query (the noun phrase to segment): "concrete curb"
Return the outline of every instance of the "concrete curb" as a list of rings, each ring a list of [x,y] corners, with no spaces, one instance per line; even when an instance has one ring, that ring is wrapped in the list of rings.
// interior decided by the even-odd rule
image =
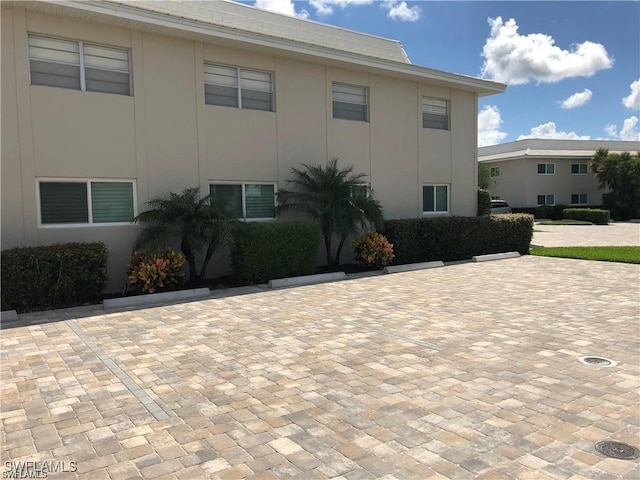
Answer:
[[[208,287],[195,289],[149,294],[103,300],[103,309],[107,310],[131,307],[147,306],[170,302],[191,300],[198,299],[203,299],[209,297],[211,293]]]
[[[473,256],[472,259],[473,262],[482,262],[512,258],[517,258],[521,256],[519,252],[503,252],[505,253],[490,254],[477,256]]]
[[[3,322],[8,322],[17,321],[18,319],[17,311],[15,310],[10,310],[6,311],[2,311],[0,317],[0,321]]]
[[[333,272],[329,273],[311,275],[285,278],[269,280],[268,285],[271,289],[279,288],[315,284],[347,279],[345,272]]]
[[[400,265],[388,266],[383,269],[383,274],[388,274],[404,272],[419,270],[435,268],[444,267],[444,263],[441,261],[435,261],[431,262],[427,262],[408,264]]]

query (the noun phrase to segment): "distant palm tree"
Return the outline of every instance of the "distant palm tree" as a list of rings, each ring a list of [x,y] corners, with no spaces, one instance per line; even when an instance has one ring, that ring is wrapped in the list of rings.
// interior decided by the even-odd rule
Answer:
[[[353,174],[353,166],[341,169],[338,167],[337,158],[332,158],[325,166],[303,164],[301,169],[295,168],[291,170],[293,178],[287,181],[297,187],[295,190],[282,189],[277,192],[278,212],[293,211],[304,214],[319,224],[323,235],[328,266],[335,268],[339,267],[341,251],[347,238],[366,226],[381,226],[383,219],[383,210],[380,203],[366,187],[363,183],[364,174]],[[339,239],[335,256],[332,251],[332,238],[335,234]]]
[[[211,204],[211,194],[200,198],[200,187],[186,188],[181,194],[171,192],[167,195],[155,197],[147,203],[150,209],[138,215],[134,221],[147,224],[141,231],[135,243],[135,248],[147,247],[155,250],[165,248],[171,241],[176,240],[180,241],[180,248],[189,266],[190,281],[193,282],[204,279],[209,262],[218,247],[228,238],[235,223],[225,212],[223,206]],[[199,273],[196,266],[196,255],[205,250]]]

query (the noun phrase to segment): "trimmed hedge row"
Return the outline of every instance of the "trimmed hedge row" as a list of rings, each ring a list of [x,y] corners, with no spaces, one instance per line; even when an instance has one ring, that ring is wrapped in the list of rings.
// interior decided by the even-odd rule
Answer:
[[[564,210],[572,207],[562,204],[551,206],[525,207],[516,207],[512,208],[512,213],[524,213],[533,215],[537,219],[541,219],[560,220],[564,218]],[[601,209],[601,206],[586,206],[581,209]]]
[[[610,213],[608,210],[579,208],[566,208],[563,213],[563,217],[566,219],[586,221],[601,225],[607,225],[610,220]]]
[[[405,264],[440,260],[451,261],[469,259],[476,255],[516,251],[524,254],[528,254],[533,232],[533,216],[525,214],[502,214],[477,217],[445,217],[391,220],[385,222],[383,233],[394,246],[395,264]]]
[[[318,226],[309,224],[291,222],[293,223],[242,223],[235,232],[231,248],[231,263],[236,280],[244,284],[253,284],[264,283],[272,279],[311,274],[315,272],[318,247],[320,243],[321,233]]]
[[[73,243],[31,247],[20,247],[1,251],[1,310],[16,310],[20,313],[99,301],[107,282],[107,272],[108,252],[106,246],[101,242],[95,243]]]

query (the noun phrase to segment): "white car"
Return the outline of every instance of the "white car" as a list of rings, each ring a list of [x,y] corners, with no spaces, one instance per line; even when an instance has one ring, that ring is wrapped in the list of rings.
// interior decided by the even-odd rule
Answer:
[[[511,208],[507,202],[503,200],[491,200],[491,212],[492,214],[499,213],[511,213],[512,209]]]

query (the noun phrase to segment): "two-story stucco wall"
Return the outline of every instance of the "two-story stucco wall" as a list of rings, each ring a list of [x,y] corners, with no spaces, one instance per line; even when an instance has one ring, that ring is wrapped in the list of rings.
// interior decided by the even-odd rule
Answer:
[[[492,178],[492,183],[489,188],[491,194],[505,200],[513,207],[536,207],[538,203],[538,195],[553,195],[555,204],[573,205],[577,206],[581,204],[572,203],[572,195],[586,195],[587,199],[583,206],[587,205],[594,206],[602,205],[602,194],[609,190],[600,190],[595,176],[589,171],[585,174],[572,174],[572,164],[588,164],[589,160],[582,158],[525,158],[486,164],[490,167],[499,167],[500,171],[499,176]],[[538,174],[538,164],[554,164],[554,174]]]
[[[337,64],[331,64],[267,49],[256,50],[163,35],[44,14],[2,5],[2,248],[72,241],[105,241],[110,251],[110,290],[120,290],[126,280],[124,268],[139,227],[135,225],[91,225],[70,227],[39,225],[38,179],[133,180],[135,188],[135,214],[144,211],[146,202],[154,196],[199,184],[204,194],[214,182],[268,182],[284,188],[292,167],[321,163],[338,156],[342,165],[353,165],[355,172],[364,173],[385,208],[386,218],[422,217],[422,185],[427,184],[449,184],[450,204],[448,215],[476,215],[476,130],[477,94]],[[29,84],[28,33],[32,33],[124,48],[130,51],[131,96],[81,91]],[[274,111],[263,111],[204,104],[204,62],[273,72]],[[369,122],[332,118],[332,82],[365,86],[368,90]],[[422,128],[421,100],[423,96],[450,100],[450,130],[434,130]]]

